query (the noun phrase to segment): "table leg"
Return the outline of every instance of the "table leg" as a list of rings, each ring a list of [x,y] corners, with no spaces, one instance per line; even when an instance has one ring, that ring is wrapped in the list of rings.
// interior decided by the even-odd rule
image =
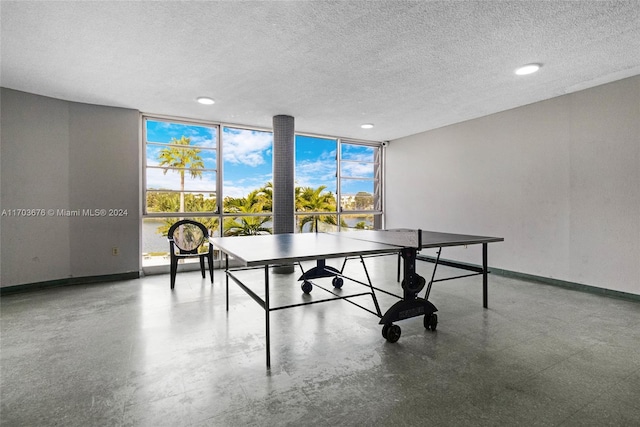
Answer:
[[[229,263],[228,254],[225,254],[225,267],[226,287],[226,310],[228,313],[229,309],[229,274],[228,276]]]
[[[482,253],[483,261],[483,307],[488,309],[488,253],[487,255],[488,249],[488,244],[483,242],[483,255]]]
[[[266,340],[266,365],[269,370],[270,368],[270,315],[269,292],[269,267],[265,265],[265,310]]]

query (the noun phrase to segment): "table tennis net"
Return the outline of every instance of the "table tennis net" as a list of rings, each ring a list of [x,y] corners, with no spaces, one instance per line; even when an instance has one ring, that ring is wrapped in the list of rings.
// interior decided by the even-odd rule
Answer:
[[[401,247],[406,247],[421,248],[421,231],[409,229],[371,230],[366,230],[343,228],[338,232],[337,227],[319,227],[319,232],[334,234],[354,239],[367,241],[386,244]]]

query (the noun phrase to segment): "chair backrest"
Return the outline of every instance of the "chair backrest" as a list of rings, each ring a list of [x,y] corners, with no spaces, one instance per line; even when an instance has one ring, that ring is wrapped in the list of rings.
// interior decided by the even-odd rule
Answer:
[[[172,242],[177,247],[181,254],[198,253],[198,248],[208,240],[208,231],[204,225],[196,221],[184,219],[177,222],[170,227],[167,235],[170,242]]]

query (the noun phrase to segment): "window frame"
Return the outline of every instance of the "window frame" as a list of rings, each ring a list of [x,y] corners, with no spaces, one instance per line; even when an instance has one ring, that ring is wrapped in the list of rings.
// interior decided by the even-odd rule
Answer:
[[[140,166],[141,180],[140,190],[141,216],[140,220],[141,228],[141,259],[145,253],[142,240],[143,236],[142,226],[147,219],[173,218],[216,218],[219,222],[213,235],[223,235],[225,219],[245,217],[273,217],[273,212],[248,213],[232,212],[224,212],[223,204],[225,198],[224,159],[225,141],[223,129],[228,127],[241,130],[267,132],[273,133],[273,129],[269,128],[211,121],[180,118],[153,114],[141,113],[141,157]],[[203,150],[215,152],[215,169],[211,167],[201,170],[206,173],[215,173],[215,191],[184,189],[184,194],[215,194],[215,209],[211,211],[173,212],[149,212],[147,204],[147,193],[152,192],[162,192],[181,193],[181,190],[156,190],[147,188],[147,172],[153,169],[165,169],[180,170],[181,168],[147,165],[147,145],[167,147],[173,144],[148,141],[147,128],[147,121],[155,121],[181,125],[213,128],[216,140],[215,147],[202,147]],[[336,141],[335,169],[335,184],[336,210],[323,212],[297,211],[293,212],[296,223],[304,216],[313,215],[324,215],[337,216],[337,229],[341,229],[342,217],[365,216],[373,215],[374,228],[381,228],[384,214],[383,203],[383,186],[384,148],[386,144],[382,142],[337,137],[329,135],[295,132],[295,137],[301,136]],[[373,162],[374,174],[373,178],[345,177],[342,173],[342,148],[344,144],[372,147],[376,149],[376,156]],[[354,210],[343,210],[341,200],[341,183],[342,179],[360,179],[369,180],[374,183],[374,209]],[[142,269],[147,270],[147,266],[141,264]]]
[[[141,120],[142,156],[142,179],[141,210],[143,218],[171,218],[210,217],[217,216],[220,209],[221,178],[220,163],[220,148],[221,144],[220,135],[220,124],[212,122],[200,121],[146,114],[141,114]],[[202,172],[213,172],[216,176],[215,182],[216,187],[213,191],[207,190],[156,190],[147,188],[147,172],[149,169],[154,170],[181,170],[182,168],[171,167],[149,166],[147,163],[147,145],[162,147],[181,147],[180,145],[156,142],[148,142],[146,121],[162,122],[181,125],[206,127],[215,129],[215,135],[216,141],[215,148],[207,147],[198,148],[207,151],[212,151],[216,153],[216,169],[202,169]],[[215,194],[216,201],[214,211],[161,212],[149,212],[147,204],[147,193],[150,191],[156,193],[184,193],[185,195],[190,193]]]
[[[343,138],[338,140],[337,165],[338,184],[337,182],[339,202],[339,213],[347,215],[364,214],[383,215],[383,210],[382,205],[383,195],[382,187],[383,185],[382,173],[383,167],[383,152],[384,144],[381,142],[361,141]],[[343,189],[343,180],[366,181],[371,181],[373,184],[373,208],[356,210],[343,209],[342,205]],[[348,160],[343,158],[343,145],[349,145],[370,147],[375,149],[374,157],[373,161]],[[373,165],[373,178],[352,176],[343,176],[342,169],[343,162],[348,163],[364,163]]]

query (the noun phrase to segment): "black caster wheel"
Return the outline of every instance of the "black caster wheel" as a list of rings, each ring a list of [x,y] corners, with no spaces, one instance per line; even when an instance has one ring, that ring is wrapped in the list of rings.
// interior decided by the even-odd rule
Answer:
[[[428,330],[435,331],[437,326],[438,320],[437,314],[433,313],[429,314],[425,314],[424,319],[424,327]]]
[[[388,333],[389,327],[390,329],[391,324],[385,324],[382,329],[382,336],[386,339],[387,339]]]
[[[338,277],[334,277],[332,281],[332,285],[336,288],[340,289],[343,285],[344,284],[344,280],[342,278]]]
[[[401,328],[397,325],[391,324],[387,324],[383,326],[382,334],[385,339],[390,343],[394,343],[398,341],[401,335]]]
[[[308,294],[312,291],[313,287],[312,283],[308,281],[304,281],[301,286],[302,291],[306,294]]]

